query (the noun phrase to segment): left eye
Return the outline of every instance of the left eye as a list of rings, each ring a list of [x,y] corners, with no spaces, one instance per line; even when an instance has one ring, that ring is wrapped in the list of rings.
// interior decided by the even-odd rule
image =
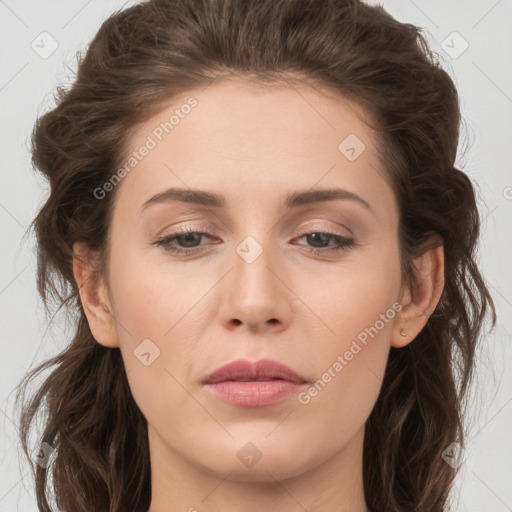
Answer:
[[[175,254],[190,254],[199,252],[205,250],[204,246],[200,246],[201,239],[204,237],[211,238],[209,233],[185,230],[175,232],[158,239],[154,243],[159,246],[162,246],[165,251]],[[316,254],[346,250],[355,244],[354,240],[332,233],[317,231],[305,233],[296,238],[297,240],[306,237],[309,242],[315,244],[313,247],[305,248],[310,252]],[[331,240],[338,244],[330,247],[324,243],[329,243]],[[176,247],[171,244],[177,243],[182,246]]]
[[[306,237],[308,241],[312,241],[315,244],[320,242],[320,245],[313,246],[317,248],[320,247],[327,247],[321,243],[334,240],[343,241],[349,241],[345,238],[331,233],[317,232],[312,232],[301,235],[298,239]]]
[[[329,233],[320,231],[314,231],[307,233],[303,233],[296,239],[306,238],[315,244],[319,243],[321,245],[315,245],[314,247],[306,248],[305,250],[313,254],[329,254],[348,250],[355,245],[355,240],[333,233]],[[322,244],[326,241],[328,242],[332,240],[336,244],[330,247]]]

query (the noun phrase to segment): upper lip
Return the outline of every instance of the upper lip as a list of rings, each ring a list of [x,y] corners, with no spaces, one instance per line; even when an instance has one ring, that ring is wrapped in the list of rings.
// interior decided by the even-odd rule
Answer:
[[[202,384],[213,384],[224,381],[231,381],[241,379],[247,380],[270,379],[281,379],[296,383],[306,383],[307,380],[289,367],[277,361],[269,359],[263,359],[255,362],[251,362],[247,360],[236,360],[220,367],[203,380]]]

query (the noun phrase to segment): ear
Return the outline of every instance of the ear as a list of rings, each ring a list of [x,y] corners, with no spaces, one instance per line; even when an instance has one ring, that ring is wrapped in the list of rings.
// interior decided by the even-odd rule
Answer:
[[[96,255],[93,253],[85,242],[80,241],[73,244],[73,271],[75,279],[79,288],[81,302],[89,324],[90,329],[96,341],[102,345],[109,347],[119,347],[119,342],[115,327],[115,320],[113,316],[112,307],[103,275],[99,272]]]
[[[407,287],[401,301],[402,309],[397,315],[392,332],[391,343],[393,347],[401,348],[413,341],[423,328],[439,302],[444,288],[444,248],[442,244],[434,248],[428,250],[414,261],[415,279],[415,284],[412,290]]]

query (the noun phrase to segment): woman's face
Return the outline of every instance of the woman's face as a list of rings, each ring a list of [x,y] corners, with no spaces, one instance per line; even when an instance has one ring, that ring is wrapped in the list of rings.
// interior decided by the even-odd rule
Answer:
[[[355,105],[305,86],[273,85],[267,88],[236,80],[217,82],[173,100],[164,111],[139,127],[130,140],[131,166],[119,183],[112,221],[108,287],[115,342],[120,347],[134,399],[147,419],[153,468],[179,465],[198,468],[218,477],[239,480],[264,480],[289,478],[328,464],[360,458],[364,426],[378,396],[400,305],[401,281],[398,240],[398,210],[393,191],[383,178],[373,135]],[[225,375],[223,384],[204,384],[209,375],[223,365],[238,360],[252,361],[274,360],[294,370],[302,378],[295,384],[268,369],[263,383],[252,373],[246,382],[235,382]],[[178,229],[192,232],[166,241]],[[323,189],[338,192],[321,196]]]

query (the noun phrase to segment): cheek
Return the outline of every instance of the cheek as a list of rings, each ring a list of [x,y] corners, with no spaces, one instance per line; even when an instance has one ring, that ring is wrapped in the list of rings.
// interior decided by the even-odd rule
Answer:
[[[341,349],[340,343],[344,343],[356,337],[379,321],[377,326],[383,337],[388,334],[397,312],[392,308],[399,295],[401,280],[398,248],[390,238],[347,254],[341,261],[326,265],[311,266],[309,272],[296,273],[293,283],[294,290],[307,307],[303,309],[306,315],[312,315],[310,325],[314,327],[314,334],[328,340],[334,340],[331,344]],[[380,320],[381,315],[386,315],[384,326]]]
[[[335,327],[337,335],[323,338],[314,354],[309,354],[310,361],[315,370],[314,381],[298,398],[300,404],[304,405],[306,417],[317,416],[322,424],[330,424],[334,428],[341,428],[343,432],[338,441],[342,444],[353,436],[366,422],[377,400],[381,387],[390,347],[389,336],[395,310],[375,308],[368,305],[358,317],[349,315],[348,311],[341,315]],[[380,317],[382,311],[388,323]]]
[[[140,343],[144,338],[150,338],[161,343],[172,335],[175,330],[179,330],[179,325],[175,326],[180,319],[190,311],[196,297],[200,297],[199,293],[204,290],[204,286],[192,279],[176,267],[172,268],[164,261],[156,262],[147,255],[127,250],[121,259],[113,253],[112,258],[110,282],[112,290],[114,306],[118,321],[117,329],[122,342],[128,342],[134,344]]]
[[[200,286],[195,286],[194,281],[182,273],[172,272],[163,265],[144,265],[141,258],[126,258],[115,267],[111,274],[111,283],[117,321],[116,327],[120,342],[120,348],[133,398],[144,415],[154,421],[163,418],[172,418],[182,414],[197,414],[194,410],[194,402],[180,384],[185,382],[190,363],[194,358],[194,346],[189,340],[194,337],[192,326],[194,318],[192,306],[204,292]],[[184,288],[185,281],[190,282],[194,289]]]
[[[171,393],[175,387],[178,394],[182,391],[169,373],[187,372],[189,366],[194,359],[194,344],[198,337],[198,301],[204,295],[206,286],[203,280],[193,279],[186,273],[173,269],[164,262],[155,263],[136,255],[115,260],[113,255],[110,278],[116,323],[115,327],[120,341],[120,347],[134,395],[145,393],[145,389],[168,389]],[[151,403],[153,396],[150,390],[150,396],[145,397],[145,402]],[[175,376],[183,381],[181,374]]]
[[[356,255],[354,260],[346,260],[346,264],[333,267],[329,276],[319,274],[308,277],[308,282],[314,281],[317,286],[306,291],[307,282],[303,284],[303,294],[308,296],[308,304],[323,322],[315,318],[315,332],[313,336],[317,339],[315,352],[310,355],[311,364],[315,369],[315,382],[301,398],[303,404],[314,404],[335,423],[358,426],[365,422],[377,399],[382,382],[390,347],[391,330],[400,306],[396,301],[400,285],[400,273],[398,251],[391,243],[386,246],[380,245],[378,256],[370,250],[365,254]]]

